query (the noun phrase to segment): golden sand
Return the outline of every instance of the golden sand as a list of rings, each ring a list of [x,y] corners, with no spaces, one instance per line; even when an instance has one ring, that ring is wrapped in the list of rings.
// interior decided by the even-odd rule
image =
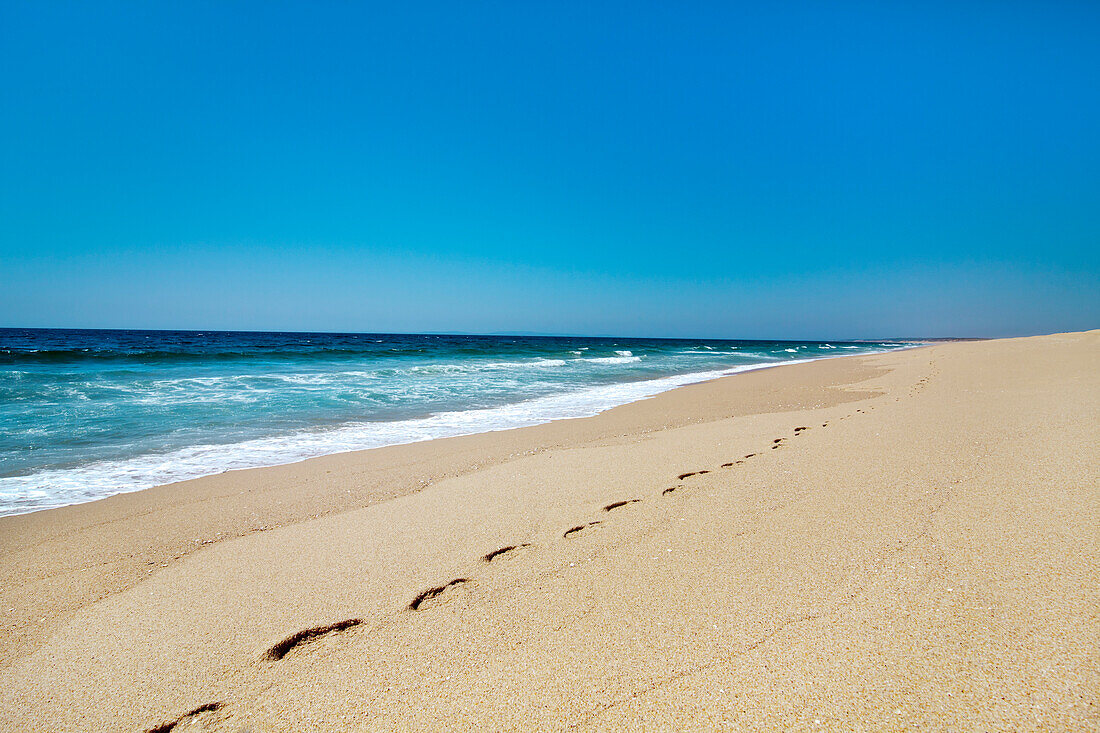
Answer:
[[[591,729],[1100,730],[1100,331],[1035,338],[937,345],[903,352],[779,367],[686,387],[582,420],[328,457],[280,467],[233,472],[76,506],[0,520],[0,729],[14,731]]]

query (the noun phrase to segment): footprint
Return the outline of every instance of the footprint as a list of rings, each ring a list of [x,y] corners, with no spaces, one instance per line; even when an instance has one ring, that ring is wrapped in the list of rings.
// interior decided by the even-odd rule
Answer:
[[[676,491],[679,489],[684,488],[681,484],[673,487],[667,488],[662,491],[662,496],[663,496]]]
[[[691,476],[705,474],[711,472],[708,470],[701,470],[699,471],[689,472],[681,474],[677,477],[679,481],[686,478]]]
[[[219,710],[223,707],[223,703],[219,702],[215,702],[202,705],[180,716],[174,720],[148,729],[145,733],[168,733],[180,724],[194,717],[207,712],[215,712]]]
[[[419,610],[424,603],[438,597],[448,589],[454,586],[470,582],[469,578],[457,578],[443,585],[426,590],[416,597],[409,605],[410,610]]]
[[[600,524],[603,522],[596,520],[585,524],[576,526],[566,531],[562,536],[567,538],[574,534],[585,530]]]
[[[309,641],[328,634],[342,631],[359,625],[363,623],[362,619],[354,618],[344,620],[330,625],[311,628],[297,632],[273,646],[266,652],[265,657],[268,661],[277,661],[282,659],[295,648]]]
[[[756,453],[751,453],[744,456],[744,459],[748,459],[753,457],[757,455]]]
[[[627,505],[632,503],[636,503],[642,501],[639,499],[631,499],[629,500],[625,500],[614,502],[605,506],[604,509],[605,512],[609,512],[613,510]]]
[[[482,560],[487,563],[492,563],[495,559],[519,549],[529,547],[531,543],[523,543],[516,545],[506,546],[495,550],[483,556]]]
[[[729,462],[727,463],[721,464],[721,467],[724,468],[732,467],[734,464],[733,462]]]
[[[798,427],[794,428],[794,432],[796,436],[797,435],[801,432],[809,429],[811,428],[804,426],[800,426],[802,427]]]

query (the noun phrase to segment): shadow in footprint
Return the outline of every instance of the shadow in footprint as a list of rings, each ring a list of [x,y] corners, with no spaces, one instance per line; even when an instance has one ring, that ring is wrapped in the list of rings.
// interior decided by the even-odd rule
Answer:
[[[601,521],[597,520],[573,527],[567,530],[562,536],[566,538],[602,523]]]
[[[215,702],[202,705],[180,716],[174,720],[148,729],[145,733],[168,733],[182,723],[198,715],[209,712],[215,712],[219,710],[223,707],[223,703],[219,702]]]
[[[423,604],[438,597],[448,589],[454,586],[470,582],[468,578],[457,578],[443,585],[426,590],[416,597],[409,605],[409,609],[415,611],[419,610]]]
[[[344,620],[330,625],[311,628],[297,632],[276,644],[267,651],[265,658],[270,661],[277,661],[282,659],[295,648],[314,639],[328,634],[342,631],[359,625],[364,622],[360,619],[354,618]]]
[[[662,492],[662,496],[663,496],[676,491],[684,487],[681,484],[680,486],[676,486],[664,489]]]
[[[609,512],[615,509],[634,503],[640,502],[640,499],[631,499],[629,500],[624,500],[611,503],[607,505],[603,508],[605,512]]]
[[[519,549],[529,547],[531,543],[520,543],[522,544],[508,546],[497,549],[483,556],[482,560],[487,563],[493,562],[494,560]]]

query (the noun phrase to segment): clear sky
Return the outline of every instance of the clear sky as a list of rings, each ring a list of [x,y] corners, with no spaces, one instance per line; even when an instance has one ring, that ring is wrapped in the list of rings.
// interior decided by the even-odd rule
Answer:
[[[2,0],[0,12],[0,326],[490,332],[517,331],[653,336],[818,338],[1021,334],[1100,327],[1100,2],[516,2],[21,2]]]

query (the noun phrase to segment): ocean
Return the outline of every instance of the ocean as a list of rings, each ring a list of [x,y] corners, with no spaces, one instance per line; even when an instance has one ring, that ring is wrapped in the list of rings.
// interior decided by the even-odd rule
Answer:
[[[72,504],[228,470],[282,464],[325,454],[532,425],[555,419],[588,416],[689,383],[752,369],[828,357],[885,351],[913,345],[905,342],[785,342],[516,336],[0,329],[0,516]]]

